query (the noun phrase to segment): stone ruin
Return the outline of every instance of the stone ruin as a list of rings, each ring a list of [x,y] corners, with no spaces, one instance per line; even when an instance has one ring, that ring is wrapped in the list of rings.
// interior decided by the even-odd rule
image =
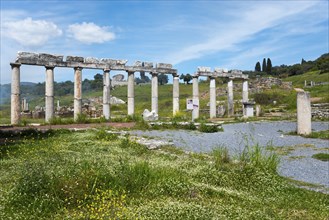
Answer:
[[[58,55],[42,53],[18,52],[16,60],[10,64],[12,68],[11,99],[11,124],[19,124],[21,116],[20,77],[20,65],[27,65],[42,66],[46,68],[45,93],[45,121],[48,122],[55,116],[54,99],[54,68],[72,68],[74,71],[74,105],[73,109],[74,115],[74,119],[78,120],[78,115],[82,113],[82,69],[99,69],[103,70],[103,89],[102,106],[103,110],[102,114],[106,119],[110,119],[110,71],[114,70],[127,72],[128,76],[127,85],[127,100],[128,115],[132,115],[135,113],[134,94],[134,87],[135,83],[134,76],[134,72],[149,73],[152,77],[152,89],[151,108],[157,115],[158,111],[158,74],[171,74],[173,77],[173,115],[179,111],[179,77],[175,68],[174,70],[171,64],[161,63],[154,64],[151,62],[146,62],[136,61],[132,66],[126,65],[128,60],[120,60],[105,58],[100,59],[93,57],[66,56],[64,60],[64,55]]]

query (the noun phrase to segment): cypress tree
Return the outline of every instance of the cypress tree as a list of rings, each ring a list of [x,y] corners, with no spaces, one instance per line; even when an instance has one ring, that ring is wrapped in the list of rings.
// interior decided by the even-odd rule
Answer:
[[[257,62],[255,66],[255,70],[256,72],[260,72],[261,71],[261,67],[260,62]]]
[[[263,58],[262,68],[262,72],[266,72],[267,68],[266,67],[266,60],[267,59]]]
[[[266,72],[269,74],[271,74],[272,70],[272,64],[270,58],[267,59]]]

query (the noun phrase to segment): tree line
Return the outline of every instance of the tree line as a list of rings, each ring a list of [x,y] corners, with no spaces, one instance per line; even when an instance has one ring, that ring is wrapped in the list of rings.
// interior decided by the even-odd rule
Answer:
[[[260,61],[256,63],[254,72],[250,72],[246,71],[244,72],[250,75],[255,75],[255,74],[259,75],[266,74],[279,77],[286,77],[296,75],[300,75],[310,71],[320,71],[320,74],[324,73],[329,72],[329,53],[327,53],[320,56],[320,57],[313,61],[307,61],[302,58],[301,62],[293,65],[287,65],[283,64],[279,66],[272,66],[272,63],[270,58],[265,59],[264,57],[262,64],[261,66]]]

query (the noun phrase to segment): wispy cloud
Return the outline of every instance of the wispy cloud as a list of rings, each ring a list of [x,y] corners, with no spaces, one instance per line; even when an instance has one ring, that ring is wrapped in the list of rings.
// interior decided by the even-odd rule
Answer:
[[[4,36],[12,39],[24,46],[33,47],[38,47],[44,45],[49,39],[57,37],[62,35],[62,29],[58,28],[56,24],[43,20],[34,20],[31,18],[26,18],[26,19],[14,21],[8,21],[3,23],[2,31]]]
[[[239,9],[235,8],[231,15],[230,20],[223,21],[219,20],[217,24],[213,22],[212,26],[213,32],[209,37],[199,42],[192,42],[191,45],[181,48],[177,52],[171,53],[166,57],[166,60],[175,64],[194,59],[200,58],[206,55],[229,49],[242,42],[247,40],[254,35],[264,30],[275,27],[280,24],[284,24],[287,19],[294,15],[296,15],[308,9],[316,3],[312,2],[302,2],[301,1],[297,9],[295,3],[293,4],[282,2],[280,4],[265,2],[249,7],[245,5]],[[224,24],[225,28],[222,28]]]
[[[109,27],[107,26],[99,26],[93,23],[88,23],[84,22],[80,24],[75,24],[69,25],[67,32],[69,36],[83,43],[89,44],[96,43],[103,43],[107,41],[115,40],[115,36],[114,32],[109,31]]]

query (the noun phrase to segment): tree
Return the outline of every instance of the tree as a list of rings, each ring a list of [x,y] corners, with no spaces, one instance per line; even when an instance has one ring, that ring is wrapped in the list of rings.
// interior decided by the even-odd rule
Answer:
[[[267,74],[271,74],[272,70],[272,64],[270,58],[267,59],[266,70]]]
[[[161,74],[159,75],[158,76],[158,81],[160,84],[161,85],[167,84],[168,82],[168,76],[165,74]]]
[[[260,62],[257,62],[255,66],[255,70],[256,72],[260,72],[261,71],[261,67]]]
[[[267,59],[263,58],[262,68],[262,72],[266,72],[267,68],[266,67],[266,60]]]
[[[184,81],[185,82],[184,80],[185,76],[184,74],[181,74],[179,79]]]
[[[186,84],[190,84],[189,83],[193,78],[190,74],[186,74],[184,77],[184,82],[186,82]]]

